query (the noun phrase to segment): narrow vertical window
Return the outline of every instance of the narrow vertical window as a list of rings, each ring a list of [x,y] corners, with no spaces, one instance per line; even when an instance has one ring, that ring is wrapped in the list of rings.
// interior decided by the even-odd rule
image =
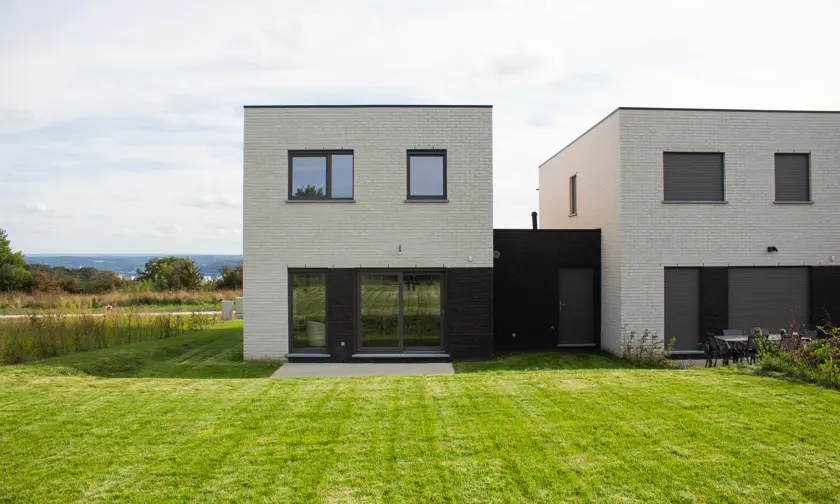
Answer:
[[[574,175],[569,178],[569,213],[571,217],[577,215],[577,194],[576,175]]]

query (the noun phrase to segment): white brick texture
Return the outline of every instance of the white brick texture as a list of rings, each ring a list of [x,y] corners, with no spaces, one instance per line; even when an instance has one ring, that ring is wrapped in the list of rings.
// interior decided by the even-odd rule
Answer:
[[[245,321],[245,359],[283,358],[288,352],[288,301],[287,268],[332,268],[493,267],[492,194],[492,108],[486,107],[388,107],[258,108],[245,108],[244,175],[244,278],[248,312]],[[327,150],[344,149],[354,150],[354,203],[324,202],[312,203],[288,202],[288,150]],[[445,149],[447,153],[447,203],[407,203],[407,151],[411,149]]]
[[[618,342],[607,336],[618,333],[621,322],[621,277],[620,273],[621,255],[621,229],[619,220],[620,170],[619,156],[620,152],[618,114],[613,114],[559,153],[541,165],[539,172],[539,208],[540,226],[549,229],[602,229],[602,348],[618,353]],[[577,174],[577,216],[569,216],[569,177]]]
[[[599,190],[587,189],[578,175],[579,217],[583,217],[587,204],[603,208],[585,227],[602,227],[604,235],[604,266],[605,292],[607,279],[620,275],[620,325],[639,330],[648,329],[664,336],[664,267],[672,266],[802,266],[832,264],[831,256],[840,256],[840,148],[840,113],[659,110],[620,109],[609,118],[617,117],[621,127],[612,133],[620,143],[620,198]],[[724,152],[725,204],[662,204],[662,153],[669,151]],[[812,205],[774,204],[774,153],[810,152]],[[597,171],[590,160],[595,154],[569,156],[575,149],[568,148],[549,162],[562,168],[563,173]],[[604,325],[601,341],[605,349],[617,348],[620,336],[614,324]],[[567,200],[568,186],[543,191],[542,178],[548,162],[541,170],[540,200],[549,199]],[[572,145],[601,150],[604,141],[585,143],[587,137],[604,133],[607,120]],[[612,234],[618,233],[620,263],[611,260]],[[604,320],[612,320],[615,315],[605,307]],[[767,253],[767,246],[777,246],[779,253]],[[618,213],[618,222],[606,217]]]

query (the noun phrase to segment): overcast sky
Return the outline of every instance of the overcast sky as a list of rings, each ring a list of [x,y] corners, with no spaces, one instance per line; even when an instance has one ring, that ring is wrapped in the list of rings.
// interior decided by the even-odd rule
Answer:
[[[529,227],[531,211],[537,209],[537,166],[619,105],[807,109],[840,109],[839,10],[837,1],[539,1],[435,0],[273,1],[80,1],[0,0],[0,228],[8,229],[14,248],[30,253],[241,253],[242,104],[442,103],[494,104],[495,227]]]

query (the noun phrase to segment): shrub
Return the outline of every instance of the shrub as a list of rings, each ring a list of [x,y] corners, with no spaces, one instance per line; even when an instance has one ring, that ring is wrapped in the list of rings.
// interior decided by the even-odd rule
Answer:
[[[672,338],[666,346],[664,338],[660,338],[657,333],[644,329],[640,335],[634,330],[624,326],[622,329],[621,338],[622,358],[636,365],[651,367],[668,367],[670,354],[674,351],[675,338]]]
[[[795,348],[784,348],[771,344],[762,345],[759,349],[759,365],[763,370],[779,372],[804,380],[816,383],[832,389],[840,390],[840,328],[828,324],[817,328],[820,338],[805,344],[800,345]]]

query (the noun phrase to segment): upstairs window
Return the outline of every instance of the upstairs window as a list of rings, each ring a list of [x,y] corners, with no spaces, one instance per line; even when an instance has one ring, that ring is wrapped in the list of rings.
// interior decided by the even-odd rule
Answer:
[[[809,154],[786,154],[776,153],[775,158],[775,202],[800,202],[809,203],[811,198],[810,191],[810,169]]]
[[[354,195],[354,160],[353,151],[289,151],[289,200],[352,200]]]
[[[574,175],[569,178],[569,216],[577,216],[577,194],[576,175]]]
[[[425,151],[421,150],[409,150],[407,154],[408,160],[408,200],[445,200],[447,176],[446,169],[446,151],[438,150]]]
[[[663,155],[663,199],[667,202],[724,202],[724,153],[688,153],[666,152]]]

